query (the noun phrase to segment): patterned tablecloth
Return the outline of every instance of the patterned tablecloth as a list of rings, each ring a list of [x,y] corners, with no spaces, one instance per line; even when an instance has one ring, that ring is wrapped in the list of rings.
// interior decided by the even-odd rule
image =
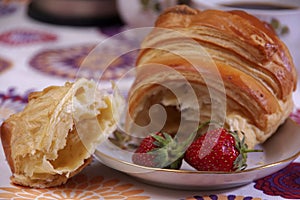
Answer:
[[[108,27],[104,28],[94,27],[80,27],[62,26],[43,23],[30,18],[26,13],[26,4],[9,4],[5,5],[0,3],[0,124],[11,114],[21,110],[27,102],[27,95],[32,91],[40,90],[50,85],[62,85],[67,81],[71,81],[80,76],[94,77],[101,74],[103,80],[118,79],[133,66],[136,50],[125,54],[110,64],[109,70],[100,69],[94,65],[102,61],[98,58],[90,59],[85,64],[84,70],[78,70],[87,54],[98,44],[113,34],[123,29],[119,27]],[[0,152],[0,199],[131,199],[231,199],[242,199],[246,200],[255,199],[300,199],[300,158],[296,159],[293,163],[280,171],[241,187],[231,189],[214,191],[185,191],[168,189],[144,184],[122,173],[105,166],[95,159],[92,163],[79,174],[72,178],[67,184],[60,187],[48,189],[34,189],[22,187],[11,184],[9,178],[11,174],[1,147]],[[118,51],[124,47],[129,48],[136,40],[128,38],[118,38],[116,45],[109,45],[102,49],[102,58],[109,56],[111,52]],[[300,124],[300,85],[294,95],[296,107],[291,117]]]

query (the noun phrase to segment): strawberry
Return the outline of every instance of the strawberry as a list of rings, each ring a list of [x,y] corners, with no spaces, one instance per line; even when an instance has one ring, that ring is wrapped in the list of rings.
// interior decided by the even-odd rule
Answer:
[[[178,153],[175,148],[176,144],[175,140],[167,133],[158,133],[147,136],[141,142],[139,146],[135,151],[132,157],[132,161],[136,164],[145,166],[150,167],[162,168],[179,169],[182,163],[183,156],[184,152]],[[172,151],[173,148],[176,151]],[[171,147],[174,146],[174,148]]]
[[[204,134],[194,141],[189,147],[185,153],[184,160],[189,164],[196,169],[200,171],[225,171],[227,172],[241,170],[246,167],[247,153],[250,152],[259,152],[262,150],[249,150],[244,142],[244,138],[240,140],[236,131],[234,132],[230,132],[223,128],[218,128]]]

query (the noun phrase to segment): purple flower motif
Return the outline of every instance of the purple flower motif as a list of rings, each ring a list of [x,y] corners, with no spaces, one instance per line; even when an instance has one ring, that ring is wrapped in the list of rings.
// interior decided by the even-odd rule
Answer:
[[[206,199],[215,200],[226,200],[224,199],[231,200],[239,200],[237,199],[242,200],[261,200],[261,198],[258,198],[254,197],[256,198],[249,196],[243,196],[229,195],[225,196],[227,195],[219,195],[211,194],[213,195],[205,196],[195,195],[195,196],[187,198],[186,200],[202,200]]]
[[[0,17],[3,16],[4,16],[14,13],[17,9],[17,7],[15,5],[7,4],[0,3]]]
[[[271,175],[265,177],[261,179],[256,180],[255,183],[254,187],[259,190],[262,190],[265,194],[273,196],[280,196],[284,198],[291,199],[300,199],[300,163],[292,163],[285,168]]]
[[[12,114],[13,114],[22,110],[27,103],[28,101],[28,94],[33,91],[31,90],[29,90],[23,95],[16,94],[16,89],[14,88],[9,88],[7,92],[0,92],[0,124],[7,118]]]
[[[37,30],[25,29],[14,29],[1,33],[0,36],[0,42],[5,44],[7,45],[16,46],[30,44],[46,42],[52,42],[57,40],[57,36],[53,34],[46,32]]]
[[[130,73],[132,68],[134,67],[135,58],[136,58],[137,51],[127,52],[129,53],[118,55],[119,46],[107,46],[103,45],[100,49],[96,44],[81,44],[68,47],[52,49],[46,49],[39,52],[29,61],[30,66],[38,70],[54,76],[66,77],[72,79],[79,77],[83,77],[96,79],[105,80],[117,79],[126,75],[132,76]]]

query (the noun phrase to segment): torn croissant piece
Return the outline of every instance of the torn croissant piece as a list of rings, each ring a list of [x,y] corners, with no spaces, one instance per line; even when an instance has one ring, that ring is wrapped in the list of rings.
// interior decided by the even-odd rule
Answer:
[[[162,129],[169,133],[176,133],[182,124],[183,119],[187,123],[197,119],[200,123],[209,120],[223,120],[226,127],[232,130],[244,131],[246,142],[250,148],[264,141],[271,136],[290,114],[293,108],[292,92],[296,90],[297,80],[296,71],[290,54],[286,46],[265,23],[242,11],[227,11],[211,10],[199,11],[186,6],[177,6],[167,10],[160,15],[156,22],[155,27],[143,41],[136,65],[137,75],[129,94],[128,114],[126,124],[128,132],[144,134]],[[162,112],[155,113],[157,109],[153,105],[164,106],[166,118],[162,117]],[[188,87],[192,88],[197,98],[197,102],[191,100],[192,95],[187,95]],[[199,107],[199,116],[189,118],[190,114],[186,114],[182,117],[183,112],[195,113]],[[225,104],[225,111],[222,110],[222,104]],[[166,123],[161,126],[163,119]],[[224,121],[221,115],[225,115]]]
[[[67,180],[79,172],[92,161],[91,157],[99,143],[105,139],[108,134],[115,130],[116,123],[112,98],[107,92],[98,90],[95,82],[84,79],[80,79],[73,83],[68,82],[63,86],[52,86],[47,88],[40,92],[34,92],[29,95],[29,101],[23,111],[12,115],[1,125],[1,138],[4,151],[8,162],[12,172],[11,181],[16,184],[38,188],[42,188],[56,186],[66,183]]]

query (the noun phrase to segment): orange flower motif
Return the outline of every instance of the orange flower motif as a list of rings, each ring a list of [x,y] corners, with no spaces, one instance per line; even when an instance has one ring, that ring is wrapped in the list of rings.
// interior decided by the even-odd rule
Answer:
[[[0,187],[3,192],[0,195],[0,199],[25,200],[37,199],[42,200],[53,200],[70,199],[74,200],[76,199],[80,200],[101,199],[120,199],[133,200],[137,199],[141,200],[150,199],[150,197],[142,195],[145,190],[134,188],[134,185],[129,183],[123,183],[119,180],[115,179],[111,179],[107,180],[100,176],[92,177],[90,180],[85,174],[80,174],[70,179],[65,185],[59,187],[43,189],[36,189],[18,186],[8,187]]]

